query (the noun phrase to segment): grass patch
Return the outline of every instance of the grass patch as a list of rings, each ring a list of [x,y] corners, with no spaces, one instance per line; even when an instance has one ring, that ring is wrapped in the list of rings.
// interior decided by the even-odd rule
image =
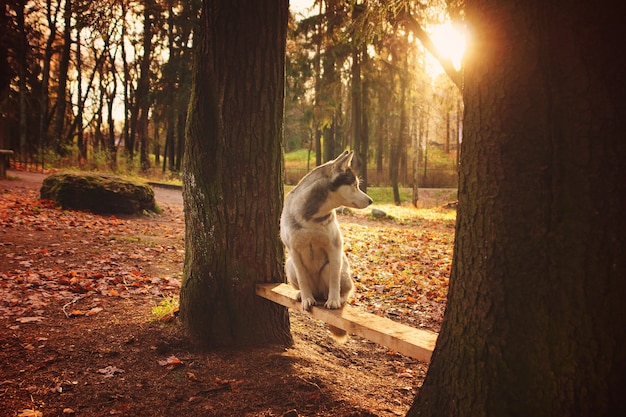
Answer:
[[[179,309],[179,301],[178,297],[172,295],[166,297],[152,308],[152,316],[155,321],[166,322],[173,320],[178,313]]]
[[[373,200],[375,204],[394,204],[393,190],[392,187],[367,187],[367,193]],[[400,197],[402,202],[411,201],[412,195],[412,188],[399,188]]]
[[[306,168],[306,164],[309,153],[308,149],[300,149],[295,151],[284,154],[285,162],[290,164],[297,165],[301,165]],[[316,155],[315,151],[311,151],[310,157],[312,161],[315,161],[315,157]]]

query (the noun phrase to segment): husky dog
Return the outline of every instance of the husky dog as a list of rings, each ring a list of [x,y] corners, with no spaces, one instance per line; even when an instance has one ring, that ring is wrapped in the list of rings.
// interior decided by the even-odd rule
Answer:
[[[359,181],[351,167],[354,152],[346,150],[334,160],[319,166],[306,175],[286,197],[281,217],[280,234],[289,254],[285,267],[287,277],[290,284],[301,291],[299,297],[303,310],[307,311],[319,301],[325,301],[325,307],[329,309],[337,309],[343,306],[352,292],[353,287],[348,260],[343,251],[343,240],[336,218],[335,209],[342,206],[363,209],[372,204],[372,199],[359,189]],[[345,331],[331,327],[331,332],[336,336],[341,337],[345,336]]]

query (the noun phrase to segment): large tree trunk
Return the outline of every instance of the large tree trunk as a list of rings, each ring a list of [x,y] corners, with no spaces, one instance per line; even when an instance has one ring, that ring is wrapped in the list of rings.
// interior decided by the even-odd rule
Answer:
[[[624,61],[616,57],[624,37],[619,10],[582,0],[537,2],[484,0],[466,2],[466,18],[474,33],[465,71],[465,127],[461,164],[457,234],[447,310],[426,380],[408,416],[626,416],[626,308],[626,221],[625,212],[626,180],[623,166],[626,159]]]
[[[191,334],[209,346],[280,344],[292,344],[287,309],[255,295],[255,283],[284,281],[284,250],[279,238],[279,218],[283,200],[282,125],[284,87],[284,63],[288,10],[288,0],[204,0],[196,50],[196,59],[186,138],[183,185],[186,226],[186,255],[180,299],[181,318]]]

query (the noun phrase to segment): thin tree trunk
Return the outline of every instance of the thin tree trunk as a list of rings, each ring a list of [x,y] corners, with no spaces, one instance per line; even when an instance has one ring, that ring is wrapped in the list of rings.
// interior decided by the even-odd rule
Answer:
[[[385,119],[388,114],[384,111],[387,103],[387,101],[383,101],[381,100],[383,93],[379,93],[379,102],[382,101],[381,106],[381,110],[378,115],[378,127],[376,149],[376,170],[379,175],[383,173],[384,165],[383,167],[384,153],[384,145],[386,136],[385,131],[386,126]]]
[[[40,102],[39,129],[39,150],[41,153],[41,158],[43,158],[43,149],[48,146],[49,108],[49,90],[50,68],[53,50],[52,49],[56,36],[56,21],[57,19],[56,10],[53,14],[51,0],[46,0],[46,12],[48,27],[53,29],[46,40],[46,44],[43,57],[43,63]]]
[[[77,138],[77,145],[79,152],[79,164],[83,164],[87,157],[87,151],[83,133],[83,116],[84,102],[82,99],[82,64],[81,49],[80,28],[77,28],[76,33],[76,57],[77,83],[77,112],[75,121]],[[100,103],[100,114],[102,109],[102,100]],[[93,74],[97,73],[97,68],[94,68]],[[85,99],[88,94],[88,90],[85,95]],[[102,119],[101,113],[99,116],[100,120]]]
[[[143,55],[140,66],[140,76],[136,93],[135,110],[133,116],[135,128],[135,138],[139,141],[140,159],[140,166],[142,171],[146,172],[150,165],[148,157],[148,122],[149,124],[148,114],[150,105],[148,96],[150,88],[150,67],[152,48],[152,24],[153,19],[152,0],[145,0],[144,7]]]
[[[117,170],[117,150],[115,132],[115,124],[113,111],[115,100],[117,94],[118,78],[115,65],[115,59],[118,50],[117,48],[113,54],[110,49],[108,54],[109,60],[109,71],[111,75],[111,89],[109,92],[108,88],[103,89],[103,94],[106,90],[107,97],[108,115],[108,134],[106,142],[106,148],[107,158],[110,169],[114,172]],[[101,70],[104,72],[104,65]]]
[[[28,115],[27,102],[28,89],[27,88],[27,54],[29,50],[25,25],[25,20],[24,11],[25,5],[20,4],[16,6],[19,34],[19,78],[18,82],[19,90],[19,153],[23,162],[29,159],[27,153],[27,119]]]
[[[71,0],[66,0],[64,11],[64,23],[63,46],[59,65],[57,93],[56,112],[54,130],[54,139],[56,143],[57,152],[63,155],[67,153],[66,145],[63,134],[64,130],[67,104],[67,81],[71,48],[71,35],[72,27],[71,23],[72,17],[72,4]]]
[[[352,144],[352,148],[357,156],[355,167],[359,170],[361,162],[360,160],[362,141],[362,91],[361,68],[361,57],[359,44],[355,44],[352,48],[351,86],[351,104]],[[353,20],[356,20],[359,13],[359,6],[354,6],[353,13]]]
[[[408,133],[407,98],[408,80],[407,82],[408,72],[408,53],[406,47],[399,54],[403,54],[402,59],[402,68],[399,75],[400,85],[400,101],[398,105],[400,113],[399,127],[397,133],[393,138],[391,146],[390,159],[390,179],[393,191],[395,205],[401,205],[401,199],[399,189],[399,176],[402,160],[405,155],[404,149]],[[406,159],[403,164],[406,168]]]
[[[402,145],[403,137],[407,128],[406,101],[406,84],[403,80],[405,75],[401,75],[401,80],[400,84],[401,94],[399,105],[400,109],[400,120],[398,132],[393,137],[391,146],[389,167],[390,171],[390,177],[394,198],[394,202],[397,206],[401,204],[401,200],[399,190],[400,155]]]
[[[130,94],[130,85],[131,81],[130,76],[130,71],[126,49],[126,39],[127,25],[126,20],[127,10],[125,1],[121,1],[122,18],[121,35],[121,50],[122,54],[123,76],[124,74],[123,83],[124,109],[123,128],[123,133],[124,145],[126,152],[130,159],[132,159],[134,154],[134,137],[131,133],[131,122],[130,118],[132,105]]]
[[[323,35],[322,26],[319,22],[316,26],[317,36],[315,37],[316,41],[316,52],[313,63],[315,75],[315,109],[314,116],[315,136],[316,166],[322,165],[322,122],[320,119],[320,115],[322,111],[322,78],[321,74],[322,52],[322,45]],[[322,16],[323,8],[323,0],[316,0],[318,4],[318,14]]]
[[[456,152],[456,169],[458,170],[460,167],[461,142],[462,132],[462,101],[459,99],[457,102],[457,119],[455,136]]]
[[[368,182],[368,170],[369,148],[369,119],[368,115],[370,110],[369,93],[369,84],[366,77],[362,84],[362,104],[361,125],[362,123],[361,132],[361,151],[359,157],[361,161],[361,165],[359,173],[361,179],[360,188],[365,192],[367,192]],[[367,50],[367,45],[363,45],[362,48],[361,55],[363,58],[362,66],[366,69],[368,60]]]
[[[412,205],[416,207],[419,200],[419,164],[421,143],[422,121],[421,112],[416,105],[414,112],[416,113],[413,118],[417,119],[417,132],[414,131],[412,137],[412,185]]]
[[[451,131],[451,120],[450,122],[451,115],[450,113],[451,111],[447,109],[446,112],[446,132],[444,150],[445,153],[448,154],[450,153],[450,145],[451,139],[450,141]]]
[[[178,122],[176,125],[177,129],[176,142],[176,151],[175,158],[174,171],[179,172],[181,171],[185,148],[185,135],[186,117],[186,113],[178,112]]]

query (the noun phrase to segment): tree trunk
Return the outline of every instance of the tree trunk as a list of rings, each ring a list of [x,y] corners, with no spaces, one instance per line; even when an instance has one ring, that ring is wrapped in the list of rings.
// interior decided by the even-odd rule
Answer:
[[[384,144],[387,138],[386,131],[390,98],[388,96],[389,90],[385,91],[385,89],[379,89],[378,94],[378,100],[380,108],[377,117],[377,129],[376,152],[376,171],[379,176],[383,173],[384,163],[383,165],[384,155]]]
[[[65,119],[67,104],[67,93],[66,89],[71,49],[72,13],[72,4],[70,0],[66,0],[64,10],[64,29],[62,53],[61,53],[58,76],[56,115],[54,129],[54,139],[56,142],[57,151],[62,155],[67,153],[66,145],[63,140],[64,139],[63,132],[65,124]]]
[[[126,49],[127,31],[127,10],[125,1],[120,1],[121,13],[123,17],[121,25],[121,34],[120,45],[122,57],[123,73],[123,95],[124,99],[123,134],[123,143],[127,154],[132,158],[134,146],[134,139],[130,132],[131,120],[129,120],[129,116],[132,105],[130,91],[130,86],[131,82],[130,71]]]
[[[362,104],[361,125],[362,123],[361,132],[361,152],[359,156],[361,163],[359,175],[361,179],[359,185],[362,191],[367,192],[368,183],[368,179],[369,141],[369,119],[368,115],[370,110],[369,93],[369,84],[366,77],[362,84]],[[362,63],[364,68],[367,68],[368,58],[367,49],[367,45],[363,44],[361,54],[363,60]]]
[[[421,137],[423,126],[422,120],[423,118],[423,112],[417,106],[413,109],[415,113],[414,118],[417,122],[416,130],[412,136],[412,205],[416,207],[419,200],[419,163],[421,143]]]
[[[316,166],[322,165],[322,155],[323,151],[322,146],[322,124],[322,111],[323,103],[321,67],[322,61],[322,48],[323,32],[321,23],[317,22],[316,27],[315,45],[316,51],[313,64],[315,76],[315,82],[314,86],[315,94],[314,111],[315,139],[316,161]],[[323,11],[323,0],[316,0],[319,12],[318,14],[321,15]]]
[[[108,125],[108,134],[106,142],[106,151],[109,167],[114,173],[117,169],[117,147],[115,137],[115,127],[113,111],[114,107],[114,102],[117,92],[118,78],[114,62],[115,55],[109,52],[109,60],[110,64],[109,71],[111,75],[112,82],[111,82],[110,92],[107,87]],[[103,90],[102,94],[104,94]]]
[[[136,92],[135,110],[133,113],[133,120],[134,124],[131,124],[131,136],[134,136],[133,142],[138,139],[140,154],[140,165],[142,172],[146,172],[149,168],[148,149],[148,125],[149,121],[148,114],[150,106],[149,91],[150,93],[150,67],[152,48],[153,4],[153,0],[144,0],[144,14],[143,55],[140,66],[140,76]],[[133,135],[133,126],[135,126]]]
[[[178,120],[176,127],[177,134],[176,139],[176,150],[174,170],[176,172],[181,172],[182,161],[184,153],[186,116],[186,113],[182,112],[178,112],[177,116]]]
[[[362,102],[362,91],[361,68],[361,58],[359,45],[353,45],[352,57],[351,78],[352,82],[351,89],[351,104],[352,142],[353,146],[352,148],[356,154],[356,167],[359,171],[361,166],[362,138]]]
[[[18,28],[19,32],[19,46],[18,59],[19,63],[18,67],[19,105],[19,153],[22,161],[27,161],[30,152],[27,151],[27,138],[28,128],[27,130],[29,108],[28,110],[28,100],[29,92],[27,86],[27,81],[28,63],[27,55],[30,49],[28,43],[27,34],[25,24],[25,5],[19,4],[16,7]]]
[[[406,83],[401,80],[400,93],[399,110],[400,114],[399,127],[396,135],[392,135],[392,140],[390,152],[389,170],[390,180],[392,187],[395,205],[401,205],[401,200],[399,190],[400,153],[402,139],[407,125],[406,106]],[[403,80],[405,78],[402,74],[399,79]]]
[[[456,151],[456,168],[458,172],[460,165],[460,151],[461,147],[462,127],[462,115],[463,117],[462,108],[462,102],[458,98],[456,108],[457,106],[456,119],[455,139]]]
[[[83,133],[83,115],[84,103],[82,99],[82,67],[81,44],[81,32],[80,28],[76,28],[76,41],[75,62],[77,74],[76,86],[77,94],[76,119],[75,120],[77,140],[77,145],[79,152],[79,163],[82,167],[87,157],[87,149]],[[100,101],[100,114],[102,109],[102,101]],[[94,75],[97,70],[97,68],[94,68]],[[88,90],[85,95],[85,98],[88,94]],[[68,133],[71,135],[72,132]]]
[[[466,61],[464,135],[459,188],[459,205],[454,256],[447,310],[426,380],[408,416],[626,416],[626,309],[626,260],[625,173],[626,147],[624,61],[615,57],[624,38],[620,12],[606,5],[600,7],[585,0],[536,2],[483,0],[466,2],[466,20],[474,30]]]
[[[408,79],[408,54],[406,46],[406,42],[403,42],[403,47],[401,51],[395,55],[396,59],[401,59],[402,65],[398,75],[400,92],[400,99],[398,104],[400,116],[399,125],[397,135],[393,137],[390,152],[390,177],[394,198],[394,202],[397,206],[401,204],[401,199],[399,191],[399,176],[402,158],[405,154],[405,145],[408,132],[407,99]]]
[[[180,315],[190,334],[209,346],[259,345],[272,344],[288,345],[292,343],[287,309],[255,295],[255,284],[263,282],[284,282],[284,250],[279,238],[279,220],[283,197],[282,128],[284,89],[284,63],[288,10],[288,0],[261,0],[204,0],[198,36],[189,120],[187,128],[184,162],[183,191],[186,222],[186,251],[183,280],[180,296]]]
[[[39,127],[39,151],[41,155],[43,166],[43,159],[44,149],[48,144],[49,110],[49,89],[51,61],[53,53],[53,47],[56,37],[56,30],[51,30],[46,40],[44,53],[42,58],[41,93],[39,98],[40,102]],[[56,8],[54,12],[51,4],[51,0],[46,0],[46,11],[47,23],[49,28],[56,28],[57,15]]]

